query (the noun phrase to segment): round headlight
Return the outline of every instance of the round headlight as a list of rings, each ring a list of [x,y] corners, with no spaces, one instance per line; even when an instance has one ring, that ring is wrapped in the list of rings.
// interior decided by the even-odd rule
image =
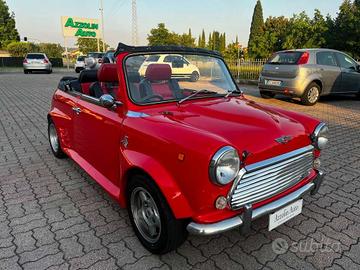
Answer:
[[[320,123],[316,128],[313,133],[312,135],[312,139],[315,147],[320,150],[324,149],[326,146],[328,142],[328,132],[329,130],[326,124],[324,123]]]
[[[216,152],[211,161],[209,169],[209,174],[211,179],[215,184],[220,185],[225,185],[229,183],[235,179],[239,171],[240,167],[240,159],[238,155],[237,150],[230,146],[225,146]]]

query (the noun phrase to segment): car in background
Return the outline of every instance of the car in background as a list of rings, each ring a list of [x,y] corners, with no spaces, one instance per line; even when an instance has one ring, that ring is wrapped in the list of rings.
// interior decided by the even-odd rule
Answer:
[[[23,65],[24,73],[26,74],[31,73],[34,71],[44,71],[49,74],[52,73],[52,65],[48,57],[43,53],[28,53],[23,61]]]
[[[184,56],[180,55],[163,54],[159,55],[154,54],[147,57],[144,62],[141,66],[139,70],[140,76],[145,76],[146,72],[148,66],[152,64],[166,64],[170,65],[172,72],[172,78],[177,79],[188,79],[193,82],[199,81],[200,76],[200,72],[198,67],[190,63]]]
[[[116,62],[115,55],[114,57],[115,52],[114,50],[110,50],[106,52],[102,58],[102,63],[114,63]]]
[[[98,69],[100,66],[102,62],[102,59],[104,55],[104,53],[100,52],[89,52],[84,60],[85,62],[85,68],[90,69],[88,68],[94,69]],[[87,63],[93,63],[91,62],[95,62],[95,67],[89,67]],[[91,61],[87,60],[87,59],[91,58],[95,60],[96,61]]]
[[[261,96],[264,98],[272,98],[277,94],[284,94],[293,97],[299,97],[304,105],[315,105],[321,96],[333,94],[351,94],[360,95],[360,68],[358,63],[350,56],[342,52],[329,49],[302,49],[298,50],[291,50],[276,52],[264,66],[259,78],[258,84]]]
[[[78,56],[75,63],[75,71],[76,73],[80,73],[81,70],[85,69],[85,56]]]

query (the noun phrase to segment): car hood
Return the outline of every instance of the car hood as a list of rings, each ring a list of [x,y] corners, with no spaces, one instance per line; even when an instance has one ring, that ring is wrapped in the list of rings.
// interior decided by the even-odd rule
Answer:
[[[275,108],[271,108],[263,106],[239,96],[238,98],[231,98],[192,100],[181,104],[180,106],[167,108],[163,111],[157,113],[159,117],[165,117],[169,121],[173,122],[192,129],[196,129],[203,134],[206,133],[210,136],[219,140],[219,147],[226,145],[230,145],[238,149],[240,154],[246,151],[249,155],[249,159],[252,159],[251,155],[264,159],[278,155],[306,146],[310,144],[309,132],[304,125],[295,119],[286,115],[282,112],[278,112]],[[280,143],[275,140],[288,135],[289,141],[285,143]]]

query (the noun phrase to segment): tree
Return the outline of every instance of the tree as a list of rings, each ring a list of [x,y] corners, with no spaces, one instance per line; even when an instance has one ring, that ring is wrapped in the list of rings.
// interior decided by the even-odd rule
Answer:
[[[287,34],[284,45],[283,47],[287,49],[306,48],[304,47],[310,48],[314,46],[312,38],[313,33],[312,28],[312,21],[304,11],[299,14],[293,16],[290,20],[290,24],[289,31]]]
[[[0,0],[0,48],[4,48],[12,41],[20,41],[20,38],[17,30],[15,24],[15,17],[14,12],[10,14],[9,9],[4,0]]]
[[[44,53],[50,58],[61,58],[64,51],[60,44],[50,43],[40,43],[39,46],[39,51]]]
[[[39,52],[39,46],[33,43],[27,42],[25,42],[13,41],[9,43],[6,48],[12,56],[17,57],[25,57],[26,54],[32,52]]]
[[[261,37],[264,31],[264,26],[263,11],[262,6],[260,0],[258,0],[254,9],[250,31],[250,34],[248,44],[248,48],[250,57],[256,58],[260,56],[255,53],[256,49],[257,51],[256,47],[258,44],[259,40],[262,40],[258,37]]]
[[[207,46],[208,49],[213,50],[214,50],[214,44],[212,34],[210,31],[209,36]]]
[[[204,28],[202,31],[201,38],[201,42],[199,47],[204,48],[206,48],[206,38]]]
[[[178,45],[179,43],[179,36],[173,32],[172,33],[166,28],[164,23],[159,23],[157,28],[150,29],[150,33],[147,38],[148,39],[148,43],[150,46],[167,45]]]
[[[179,45],[189,47],[195,47],[195,38],[191,37],[191,32],[188,34],[185,33],[181,35],[174,34],[174,36],[179,36],[175,39],[179,41],[177,41],[176,45]]]
[[[81,52],[84,54],[86,54],[90,52],[94,52],[98,51],[98,43],[97,39],[93,38],[78,38],[76,44]],[[107,50],[109,47],[109,45],[105,43],[105,49]],[[102,41],[100,38],[100,45],[101,45],[102,45]],[[101,48],[103,46],[101,46],[99,47]]]

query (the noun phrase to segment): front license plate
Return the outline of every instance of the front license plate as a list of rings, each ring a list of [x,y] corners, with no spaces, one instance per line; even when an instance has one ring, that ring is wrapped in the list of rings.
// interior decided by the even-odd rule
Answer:
[[[283,81],[269,80],[265,80],[265,85],[276,86],[281,86],[282,82]]]
[[[289,220],[300,214],[302,211],[303,200],[301,199],[279,210],[274,213],[269,215],[269,231],[270,231],[284,223]]]

